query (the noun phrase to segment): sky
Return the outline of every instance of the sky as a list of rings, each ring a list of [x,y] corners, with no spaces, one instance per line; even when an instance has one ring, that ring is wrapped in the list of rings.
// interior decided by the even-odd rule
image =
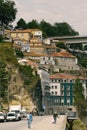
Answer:
[[[20,18],[22,18],[27,22],[25,23],[32,21],[34,19],[35,19],[39,22],[44,19],[47,22],[53,25],[55,25],[53,24],[57,22],[60,23],[65,22],[69,24],[75,31],[80,32],[78,33],[82,36],[87,36],[87,0],[12,0],[14,1],[16,5],[14,6],[16,7],[18,11],[16,16],[16,20],[13,23],[13,25],[17,25],[16,24]]]

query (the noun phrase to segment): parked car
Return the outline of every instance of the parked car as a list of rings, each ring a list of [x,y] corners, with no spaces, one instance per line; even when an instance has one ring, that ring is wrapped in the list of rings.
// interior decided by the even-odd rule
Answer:
[[[18,120],[21,120],[21,112],[18,110],[13,110],[10,112],[15,112],[18,118]]]
[[[3,112],[0,112],[0,122],[4,122],[5,120],[5,116]]]
[[[18,117],[16,113],[14,112],[8,112],[6,117],[6,121],[18,121]]]
[[[22,113],[21,111],[21,116],[22,118],[26,118],[27,117],[27,113],[23,111]]]

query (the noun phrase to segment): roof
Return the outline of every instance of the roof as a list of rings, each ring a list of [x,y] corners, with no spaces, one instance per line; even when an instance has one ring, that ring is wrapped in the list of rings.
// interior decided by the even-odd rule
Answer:
[[[65,57],[74,58],[76,56],[74,56],[70,53],[66,51],[62,51],[60,52],[55,52],[51,54],[51,56],[56,57]]]
[[[70,75],[68,74],[62,73],[58,73],[56,74],[50,75],[50,79],[75,79],[75,76]]]
[[[19,63],[26,63],[26,64],[34,67],[37,68],[38,66],[36,63],[30,60],[22,59],[18,60]]]
[[[24,30],[12,30],[14,31],[9,30],[5,30],[6,32],[15,33],[30,33],[36,31],[42,31],[39,29],[26,29]]]
[[[28,56],[39,57],[43,56],[47,56],[47,54],[43,54],[35,53],[25,52],[25,55]]]
[[[28,60],[27,63],[28,64],[31,66],[36,67],[34,68],[38,68],[38,65],[34,62],[30,60]]]
[[[50,75],[50,79],[74,79],[78,78],[82,80],[87,80],[86,78],[80,76],[70,75],[72,74],[60,73],[55,73],[57,74]]]

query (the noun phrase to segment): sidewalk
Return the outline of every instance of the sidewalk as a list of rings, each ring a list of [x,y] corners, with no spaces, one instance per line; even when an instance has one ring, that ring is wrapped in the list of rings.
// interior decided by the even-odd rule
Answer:
[[[35,118],[33,121],[31,125],[31,126],[30,130],[65,130],[66,124],[66,117],[62,115],[62,117],[61,115],[58,119],[57,117],[57,123],[55,124],[52,123],[53,117],[51,116],[46,116],[38,117],[38,119],[39,121],[36,120],[35,122]],[[20,130],[28,130],[30,129],[26,127],[28,126],[24,126],[24,128]],[[40,117],[41,119],[42,120],[39,119]]]

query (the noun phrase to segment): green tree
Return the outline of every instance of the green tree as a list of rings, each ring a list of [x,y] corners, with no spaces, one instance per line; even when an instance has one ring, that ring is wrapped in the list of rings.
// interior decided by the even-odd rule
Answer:
[[[79,63],[85,68],[87,69],[87,58],[83,58],[85,57],[79,59]]]
[[[77,108],[79,116],[82,117],[82,115],[84,115],[86,107],[86,103],[84,95],[84,89],[81,82],[80,83],[80,79],[76,79],[74,86],[74,103]]]
[[[55,36],[55,32],[54,28],[51,24],[46,22],[47,21],[42,20],[40,23],[40,26],[45,35],[45,38],[47,36],[48,37]]]
[[[74,49],[83,50],[83,48],[82,44],[78,43],[76,44],[72,44],[71,43],[70,48]]]
[[[75,35],[79,35],[79,33],[72,28],[69,24],[65,22],[61,23],[57,23],[57,22],[53,25],[49,23],[44,20],[41,20],[40,24],[36,19],[35,21],[33,18],[33,20],[27,23],[27,28],[35,29],[36,28],[41,29],[43,33],[43,37],[46,38],[46,37],[59,36],[68,36]],[[21,24],[22,26],[24,21],[24,26],[25,24],[24,20],[21,20],[21,22],[18,21],[18,24],[19,28]]]
[[[67,36],[74,35],[78,35],[80,34],[73,29],[72,28],[69,24],[65,22],[61,23],[57,23],[57,21],[54,25],[54,28],[57,36]]]
[[[4,42],[3,41],[3,37],[1,35],[0,37],[0,43]]]
[[[6,69],[6,64],[2,61],[0,59],[0,98],[4,99],[2,100],[4,101],[6,97],[6,95],[5,91],[7,90],[8,86],[8,73]]]
[[[32,20],[32,21],[27,23],[27,28],[32,28],[30,29],[39,28],[37,29],[41,28],[39,26],[39,22],[38,24],[37,20]]]
[[[67,49],[66,44],[65,46],[64,42],[58,42],[56,45],[58,48]]]
[[[16,17],[17,9],[15,7],[15,3],[13,1],[7,0],[0,0],[0,19],[1,23],[6,25],[6,26],[10,23],[14,21]]]
[[[19,70],[21,74],[22,78],[23,76],[24,81],[24,85],[29,85],[31,81],[31,77],[34,75],[32,75],[32,71],[33,71],[31,67],[26,65],[22,66],[23,65],[19,65]]]
[[[16,57],[21,58],[25,57],[24,56],[23,52],[19,50],[15,50],[16,54]]]
[[[14,28],[19,29],[26,29],[27,25],[25,21],[23,21],[25,20],[21,18],[17,23],[17,26]]]
[[[73,129],[71,130],[87,130],[87,128],[85,124],[79,119],[78,120],[74,120],[73,123]]]
[[[32,66],[24,65],[19,65],[19,71],[24,81],[24,85],[25,89],[29,92],[31,92],[31,94],[33,94],[33,90],[35,90],[37,84],[39,79],[39,76],[34,74],[35,70],[30,67]]]

